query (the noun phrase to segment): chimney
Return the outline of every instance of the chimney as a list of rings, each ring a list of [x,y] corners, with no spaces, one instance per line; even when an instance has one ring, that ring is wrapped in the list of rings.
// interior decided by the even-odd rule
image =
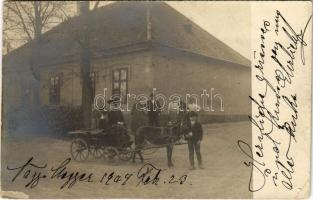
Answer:
[[[90,2],[88,1],[77,1],[77,13],[78,15],[82,15],[88,13],[90,9]]]

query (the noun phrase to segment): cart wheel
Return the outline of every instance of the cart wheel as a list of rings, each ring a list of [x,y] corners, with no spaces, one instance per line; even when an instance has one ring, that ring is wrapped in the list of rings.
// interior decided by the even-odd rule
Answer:
[[[119,155],[119,153],[117,149],[117,148],[110,146],[108,147],[106,147],[104,153],[104,157],[109,159],[113,159],[115,157]]]
[[[99,159],[105,154],[105,148],[102,146],[98,146],[91,148],[90,151],[94,158]]]
[[[81,138],[77,138],[72,142],[71,147],[71,155],[74,160],[79,161],[86,161],[89,156],[89,150],[87,142]]]
[[[119,155],[118,156],[120,160],[125,161],[129,161],[133,156],[133,152],[129,146],[128,148],[124,148],[119,151]]]

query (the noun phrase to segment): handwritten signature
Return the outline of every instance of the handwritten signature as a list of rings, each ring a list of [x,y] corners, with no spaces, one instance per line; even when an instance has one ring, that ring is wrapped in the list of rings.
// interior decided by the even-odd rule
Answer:
[[[173,173],[170,177],[163,177],[162,173],[166,169],[160,169],[150,163],[147,163],[140,167],[137,173],[133,173],[129,172],[123,174],[113,171],[108,172],[104,172],[99,178],[93,173],[88,173],[77,171],[73,171],[69,170],[69,165],[71,162],[71,158],[67,158],[56,167],[52,167],[49,171],[47,168],[47,164],[40,165],[34,163],[34,157],[30,157],[26,162],[21,165],[17,167],[11,167],[7,166],[7,170],[16,172],[15,173],[11,181],[12,183],[18,180],[22,180],[26,181],[25,187],[30,189],[34,188],[39,185],[40,182],[47,179],[51,179],[58,180],[62,181],[60,188],[61,189],[67,188],[68,189],[72,188],[76,183],[82,182],[89,183],[96,182],[104,185],[119,184],[123,186],[127,184],[131,178],[136,178],[137,186],[144,185],[157,185],[161,183],[164,184],[178,184],[182,185],[186,182],[188,175],[184,174],[176,177]]]
[[[292,142],[296,142],[296,128],[299,115],[298,110],[297,93],[288,93],[287,87],[293,83],[295,67],[296,55],[300,54],[302,66],[305,66],[305,54],[304,50],[307,45],[304,38],[307,27],[311,20],[311,16],[302,30],[296,31],[277,9],[273,26],[268,20],[264,20],[261,28],[259,52],[255,54],[258,58],[254,58],[254,67],[257,72],[255,76],[259,84],[264,87],[264,91],[259,92],[256,96],[250,98],[254,108],[257,108],[257,113],[253,116],[249,116],[250,121],[255,129],[258,130],[257,143],[252,147],[246,142],[238,139],[237,144],[242,153],[250,159],[244,162],[245,166],[251,168],[249,187],[249,191],[254,192],[261,190],[265,186],[267,179],[271,179],[276,188],[280,183],[289,190],[293,190],[293,176],[295,163],[293,158],[290,154],[290,150]],[[270,167],[268,162],[263,161],[265,156],[265,146],[271,146],[272,150],[271,152],[274,157],[273,161],[275,168]],[[274,42],[268,41],[273,30],[277,38]],[[287,137],[287,143],[283,143],[279,140],[282,136]],[[279,137],[275,137],[279,131],[284,131]],[[288,116],[286,121],[286,114],[282,114],[283,110]],[[252,177],[257,180],[252,183]],[[265,72],[267,65],[270,69]],[[281,148],[284,144],[285,148]]]

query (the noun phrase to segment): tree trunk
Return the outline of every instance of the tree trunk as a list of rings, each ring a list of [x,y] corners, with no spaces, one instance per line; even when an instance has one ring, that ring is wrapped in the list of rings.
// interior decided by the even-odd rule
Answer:
[[[35,0],[34,5],[34,36],[32,50],[32,54],[30,64],[31,71],[33,76],[32,87],[32,103],[33,107],[32,109],[33,111],[37,110],[37,109],[40,104],[40,96],[39,98],[40,92],[40,70],[38,65],[40,58],[40,50],[39,52],[40,39],[42,32],[42,26],[40,13],[39,8],[40,10],[39,5],[41,2],[36,2]]]
[[[33,105],[33,110],[40,105],[40,100],[39,96],[40,92],[40,74],[38,65],[39,55],[39,41],[35,39],[33,42],[32,50],[32,54],[30,62],[30,69],[33,77],[32,82],[32,101],[31,105]]]
[[[93,101],[92,96],[92,90],[90,74],[91,62],[90,50],[88,49],[83,49],[81,53],[81,64],[80,62],[81,67],[82,85],[82,104],[83,118],[84,128],[90,128],[91,126],[91,121],[92,103]]]
[[[80,3],[80,14],[82,14],[82,24],[84,28],[82,36],[83,43],[82,41],[83,46],[81,48],[81,63],[80,63],[82,82],[82,102],[83,122],[84,128],[90,128],[91,126],[91,116],[93,99],[92,98],[92,87],[90,74],[91,66],[91,59],[90,38],[90,31],[89,27],[91,22],[89,14],[89,3],[90,2],[87,1],[83,2],[77,2]]]

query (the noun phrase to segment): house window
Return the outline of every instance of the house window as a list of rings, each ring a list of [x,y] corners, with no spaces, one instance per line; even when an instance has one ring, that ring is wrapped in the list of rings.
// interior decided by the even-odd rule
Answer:
[[[51,105],[56,105],[60,104],[60,96],[61,82],[62,74],[58,74],[60,75],[51,76],[50,78],[50,82],[49,101]]]
[[[112,93],[114,95],[120,95],[120,96],[123,100],[123,102],[127,102],[126,101],[128,86],[128,69],[126,68],[120,68],[122,69],[117,69],[113,70]]]

